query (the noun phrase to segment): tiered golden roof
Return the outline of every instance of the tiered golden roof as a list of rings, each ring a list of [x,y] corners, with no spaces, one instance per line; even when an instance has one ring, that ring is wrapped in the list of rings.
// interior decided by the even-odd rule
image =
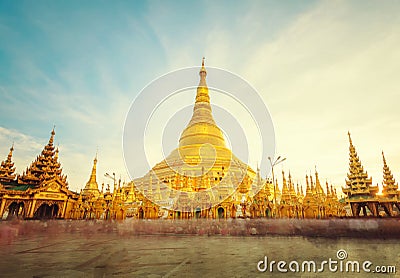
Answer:
[[[15,180],[16,177],[14,163],[12,160],[12,155],[14,150],[14,146],[13,145],[10,149],[10,151],[6,159],[1,163],[0,170],[0,182],[9,182]]]
[[[343,192],[350,198],[354,197],[355,198],[370,198],[379,191],[378,186],[372,186],[372,178],[368,178],[368,173],[364,171],[364,169],[358,156],[354,146],[351,139],[350,132],[348,132],[350,146],[349,149],[349,173],[347,176],[346,184],[347,188],[343,188]]]
[[[384,196],[386,196],[390,198],[395,198],[399,196],[398,185],[395,180],[392,173],[387,164],[385,158],[384,153],[382,150],[383,164],[383,188],[382,192]]]
[[[38,186],[45,181],[49,181],[56,177],[57,177],[65,184],[67,184],[67,177],[62,174],[62,170],[61,165],[58,161],[58,147],[56,150],[53,144],[54,140],[55,132],[53,127],[48,144],[44,148],[39,156],[37,156],[36,160],[32,162],[30,166],[22,175],[18,177],[18,183],[23,184],[27,184],[31,185]]]
[[[368,178],[368,174],[364,169],[358,156],[354,146],[351,139],[350,132],[348,132],[349,142],[350,143],[349,150],[349,171],[346,182],[346,187],[342,188],[343,193],[347,195],[346,201],[350,203],[351,208],[353,216],[359,216],[362,210],[363,215],[367,216],[369,210],[373,216],[378,216],[378,200],[376,196],[379,190],[378,186],[372,186],[372,178]]]

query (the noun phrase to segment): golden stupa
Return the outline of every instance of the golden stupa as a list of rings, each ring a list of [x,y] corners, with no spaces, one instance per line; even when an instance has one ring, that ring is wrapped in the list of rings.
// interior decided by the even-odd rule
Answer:
[[[144,177],[135,180],[136,187],[143,192],[146,197],[162,204],[169,203],[179,203],[178,199],[184,199],[190,202],[194,199],[202,199],[211,205],[215,200],[219,203],[229,197],[242,199],[243,195],[254,194],[262,186],[252,184],[256,174],[248,165],[239,159],[227,148],[223,133],[213,118],[208,87],[206,81],[207,72],[204,66],[204,57],[199,74],[200,78],[191,119],[181,135],[179,141],[179,147],[174,150],[162,161],[154,166]],[[195,195],[202,192],[201,197]],[[235,192],[239,196],[233,196]]]

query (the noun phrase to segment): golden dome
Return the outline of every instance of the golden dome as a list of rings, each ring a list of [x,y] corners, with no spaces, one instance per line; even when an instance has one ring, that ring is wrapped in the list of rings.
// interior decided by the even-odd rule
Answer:
[[[187,126],[181,134],[179,142],[179,147],[172,151],[167,158],[154,166],[150,172],[146,176],[145,180],[150,180],[150,176],[155,175],[157,179],[164,183],[170,183],[173,188],[178,188],[182,191],[199,191],[199,186],[205,189],[212,187],[211,183],[204,187],[198,184],[194,185],[196,179],[211,180],[214,185],[219,184],[224,178],[228,178],[224,182],[230,184],[231,192],[235,191],[237,180],[240,183],[244,176],[249,175],[254,176],[254,171],[248,166],[237,158],[226,146],[223,134],[221,130],[217,125],[212,115],[209,92],[206,82],[207,71],[204,66],[204,57],[199,74],[200,80],[198,87],[192,116]],[[192,177],[192,184],[180,185],[176,185],[177,181],[188,180],[183,177]]]

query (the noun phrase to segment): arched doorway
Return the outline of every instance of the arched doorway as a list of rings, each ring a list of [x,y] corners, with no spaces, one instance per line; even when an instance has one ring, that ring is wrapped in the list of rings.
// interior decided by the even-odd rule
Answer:
[[[201,209],[200,208],[196,208],[195,213],[195,218],[197,219],[201,218]]]
[[[144,217],[144,212],[142,208],[143,207],[140,207],[138,213],[138,215],[139,219],[143,219]]]
[[[36,211],[34,214],[34,218],[37,219],[52,219],[56,218],[59,210],[59,208],[57,204],[50,205],[46,203],[45,203],[41,205],[40,206]]]
[[[7,220],[9,219],[16,218],[14,217],[18,218],[23,217],[24,211],[24,203],[22,202],[12,202],[8,208]]]
[[[106,209],[104,214],[105,214],[104,218],[105,217],[104,219],[107,220],[111,219],[111,214],[109,209]]]
[[[265,211],[265,216],[267,217],[271,217],[271,212],[270,208],[267,208]]]
[[[218,218],[224,218],[224,208],[220,207],[219,207],[217,211],[218,215]]]

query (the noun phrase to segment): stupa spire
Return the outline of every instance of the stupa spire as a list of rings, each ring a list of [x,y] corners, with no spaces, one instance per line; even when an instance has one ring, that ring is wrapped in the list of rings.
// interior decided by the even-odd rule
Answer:
[[[203,57],[202,60],[202,66],[199,73],[200,77],[200,81],[199,86],[203,86],[205,87],[207,86],[206,81],[207,72],[205,68],[205,57]]]
[[[87,183],[86,184],[85,188],[84,188],[82,193],[83,195],[87,195],[92,194],[97,197],[100,193],[99,191],[97,182],[96,178],[97,172],[97,153],[96,151],[96,155],[93,161],[93,164],[91,174]]]
[[[200,78],[199,85],[198,85],[192,117],[189,123],[181,135],[179,142],[179,147],[197,144],[204,144],[208,143],[215,146],[225,147],[225,141],[222,132],[216,124],[212,114],[212,108],[211,108],[209,92],[206,81],[207,72],[204,65],[204,58],[203,58],[201,67],[199,72]]]
[[[329,185],[328,186],[328,181],[326,181],[326,195],[329,196],[330,196]]]
[[[316,166],[315,167],[315,176],[316,180],[315,185],[315,189],[318,196],[325,196],[325,194],[321,185],[318,174]]]

